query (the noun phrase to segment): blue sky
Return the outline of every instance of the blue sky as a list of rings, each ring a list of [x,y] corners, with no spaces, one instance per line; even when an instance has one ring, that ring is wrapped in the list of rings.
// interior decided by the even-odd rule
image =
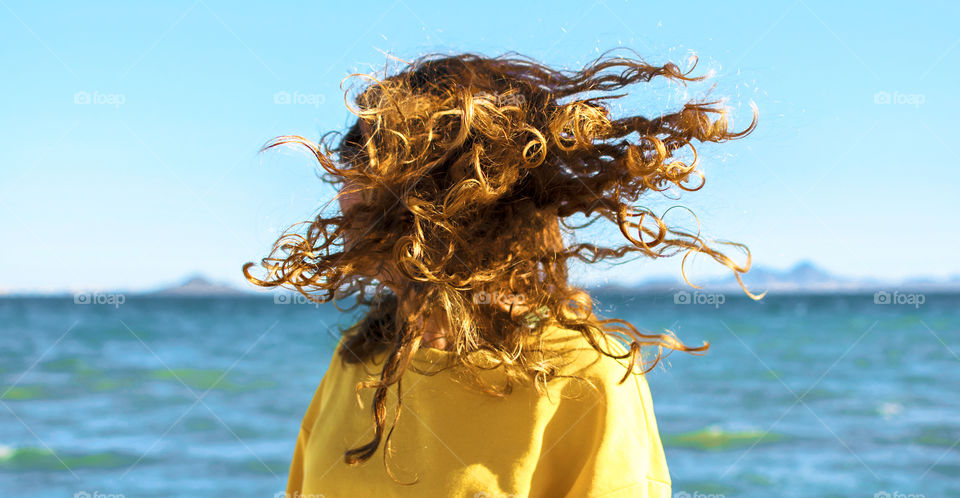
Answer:
[[[913,275],[941,276],[960,273],[956,257],[960,145],[956,141],[960,52],[957,3],[758,2],[752,5],[721,2],[678,4],[624,1],[432,3],[404,0],[323,6],[318,3],[260,5],[202,0],[145,3],[103,2],[88,3],[1,1],[0,9],[0,197],[0,292],[147,288],[199,273],[240,285],[240,265],[264,255],[280,230],[318,210],[333,192],[315,178],[315,165],[304,155],[287,152],[256,154],[259,147],[274,135],[299,134],[312,138],[348,124],[339,82],[349,73],[384,68],[385,52],[407,59],[429,52],[478,52],[494,55],[511,49],[561,67],[575,68],[607,48],[630,46],[654,62],[685,61],[692,50],[716,73],[714,94],[729,97],[735,123],[747,121],[750,100],[760,108],[760,126],[748,139],[702,149],[707,188],[681,200],[697,214],[706,235],[748,243],[756,264],[783,268],[807,259],[840,274],[897,278]],[[577,279],[627,281],[679,272],[679,258],[654,262],[637,261],[617,268],[577,269]],[[623,107],[656,114],[708,89],[656,86],[638,91]]]

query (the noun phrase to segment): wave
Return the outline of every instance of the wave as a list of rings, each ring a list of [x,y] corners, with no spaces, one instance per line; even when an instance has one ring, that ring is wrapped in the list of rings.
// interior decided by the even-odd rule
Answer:
[[[84,454],[60,454],[46,448],[36,448],[32,447],[16,448],[0,445],[0,470],[25,471],[32,470],[55,471],[66,471],[81,468],[99,468],[104,469],[127,467],[134,464],[138,458],[132,455],[116,452],[103,452]]]
[[[713,451],[722,451],[735,448],[748,447],[757,444],[778,442],[784,440],[786,436],[770,432],[758,431],[726,431],[717,426],[711,426],[700,430],[677,434],[662,434],[661,439],[664,446]]]

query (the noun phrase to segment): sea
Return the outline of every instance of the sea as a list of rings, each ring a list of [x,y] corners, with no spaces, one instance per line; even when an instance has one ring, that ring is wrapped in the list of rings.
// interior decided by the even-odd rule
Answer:
[[[181,298],[111,295],[0,298],[0,496],[85,498],[275,496],[283,490],[301,418],[329,362],[341,329],[355,321],[358,311],[271,296]],[[644,332],[671,331],[687,344],[711,343],[704,356],[674,352],[647,375],[676,498],[801,496],[920,497],[960,497],[960,293],[871,293],[770,295],[757,302],[740,295],[695,292],[669,294],[598,293],[598,309],[603,316],[628,319]]]

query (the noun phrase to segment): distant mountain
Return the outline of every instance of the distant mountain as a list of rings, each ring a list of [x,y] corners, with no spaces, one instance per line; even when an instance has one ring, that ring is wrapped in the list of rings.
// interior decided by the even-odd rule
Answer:
[[[762,267],[758,267],[747,273],[746,276],[750,281],[757,284],[768,285],[773,284],[775,285],[788,283],[792,285],[803,286],[817,286],[830,285],[836,283],[838,279],[824,270],[814,265],[813,263],[804,261],[785,271],[778,271]]]
[[[803,261],[786,270],[779,270],[762,267],[754,268],[743,276],[744,283],[754,292],[772,291],[777,292],[821,292],[852,291],[872,289],[876,290],[881,283],[875,280],[859,279],[850,278],[834,275],[808,261]],[[709,285],[721,288],[726,287],[739,287],[732,275],[711,280]]]
[[[154,290],[143,295],[162,297],[196,297],[219,296],[234,296],[253,295],[252,293],[221,283],[212,282],[201,276],[197,275],[189,278],[181,284]]]
[[[884,281],[873,278],[866,279],[845,277],[832,274],[808,261],[803,261],[784,271],[767,267],[755,266],[742,277],[745,284],[751,292],[760,293],[765,291],[779,293],[828,292],[872,292],[880,290],[923,291],[960,291],[960,276],[956,275],[942,278],[927,278],[917,277],[899,281]],[[637,292],[661,292],[690,289],[681,279],[666,280],[661,277],[631,285],[610,285],[596,288],[603,291],[618,292],[626,290]],[[731,274],[722,277],[711,279],[703,284],[703,291],[716,291],[739,290],[739,284]]]

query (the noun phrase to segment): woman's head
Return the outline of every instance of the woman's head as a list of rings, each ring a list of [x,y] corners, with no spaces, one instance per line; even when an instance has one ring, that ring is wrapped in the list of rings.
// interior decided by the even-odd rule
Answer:
[[[656,214],[637,205],[642,196],[668,190],[695,191],[703,186],[704,176],[697,170],[695,144],[740,138],[754,129],[757,114],[743,131],[729,131],[724,109],[716,102],[688,102],[679,109],[650,117],[638,115],[613,116],[608,105],[633,86],[660,77],[682,83],[702,79],[671,64],[651,65],[638,58],[602,56],[579,71],[559,71],[522,56],[423,56],[387,78],[364,77],[365,86],[348,107],[358,118],[336,144],[316,144],[300,137],[280,137],[268,145],[298,144],[311,149],[330,180],[339,186],[340,214],[316,216],[304,233],[288,233],[279,239],[272,254],[262,261],[267,276],[253,277],[250,262],[243,268],[248,279],[261,286],[290,286],[321,302],[352,294],[371,311],[347,333],[346,347],[361,359],[381,349],[389,352],[379,380],[363,387],[376,388],[376,436],[370,444],[347,453],[348,461],[364,461],[379,447],[383,429],[382,404],[387,388],[397,383],[421,340],[423,317],[441,317],[461,367],[471,368],[475,351],[500,363],[515,378],[548,378],[553,374],[535,344],[546,318],[580,332],[602,353],[602,337],[615,334],[630,346],[631,367],[641,368],[640,348],[647,345],[695,352],[669,335],[646,335],[622,320],[601,320],[593,314],[590,296],[568,283],[567,262],[572,259],[590,263],[636,254],[654,258],[703,253],[732,269],[737,278],[750,267],[738,264],[698,235],[668,227]],[[575,219],[612,223],[624,237],[618,242],[565,244],[561,234],[577,230],[569,223]]]

